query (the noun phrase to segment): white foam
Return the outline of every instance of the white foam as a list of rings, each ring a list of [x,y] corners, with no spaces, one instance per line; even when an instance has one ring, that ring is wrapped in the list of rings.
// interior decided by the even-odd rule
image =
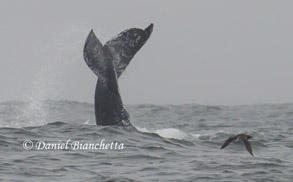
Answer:
[[[82,124],[89,125],[90,120],[89,119],[87,120]]]
[[[135,127],[138,131],[146,133],[154,133],[152,132],[146,128]]]
[[[200,134],[191,134],[191,136],[197,139],[202,135]]]
[[[186,139],[190,138],[190,135],[187,133],[175,128],[167,128],[163,129],[159,129],[154,132],[161,136],[165,138],[172,138],[182,140],[182,139]]]
[[[174,128],[168,128],[158,129],[153,131],[146,128],[135,127],[141,132],[150,133],[155,133],[161,136],[162,137],[167,138],[180,139],[178,140],[187,139],[194,138],[193,135],[187,133],[178,129]]]

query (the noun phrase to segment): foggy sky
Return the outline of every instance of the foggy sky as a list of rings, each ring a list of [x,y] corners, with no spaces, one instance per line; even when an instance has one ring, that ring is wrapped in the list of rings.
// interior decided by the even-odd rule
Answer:
[[[125,104],[181,104],[192,103],[208,105],[232,105],[266,103],[284,103],[293,102],[293,62],[293,20],[292,1],[249,0],[245,1],[231,0],[214,1],[178,0],[149,0],[145,1],[129,0],[117,1],[112,0],[98,1],[49,0],[45,1],[31,0],[2,0],[0,8],[0,21],[1,25],[0,34],[0,82],[1,86],[0,95],[0,101],[38,99],[42,100],[51,99],[63,99],[93,103],[95,85],[97,78],[86,65],[83,59],[83,43],[92,27],[99,39],[104,43],[112,37],[124,30],[131,27],[146,28],[150,23],[154,23],[153,33],[148,41],[136,55],[119,80],[120,92]]]

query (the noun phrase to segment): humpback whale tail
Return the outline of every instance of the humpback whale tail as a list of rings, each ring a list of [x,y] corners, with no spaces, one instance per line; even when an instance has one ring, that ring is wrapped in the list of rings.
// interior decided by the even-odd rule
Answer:
[[[97,125],[116,125],[125,126],[130,125],[128,113],[124,107],[119,91],[119,87],[117,81],[134,56],[146,42],[152,33],[153,27],[153,23],[143,30],[135,28],[128,29],[122,32],[103,45],[96,36],[92,29],[90,32],[86,40],[84,47],[84,59],[86,63],[98,78],[95,93],[95,112]]]

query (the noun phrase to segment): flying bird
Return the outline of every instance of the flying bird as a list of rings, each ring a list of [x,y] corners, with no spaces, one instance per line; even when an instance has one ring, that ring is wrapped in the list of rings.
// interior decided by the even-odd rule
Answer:
[[[242,141],[244,144],[248,152],[253,156],[253,153],[251,145],[248,140],[248,139],[252,138],[252,136],[244,134],[237,134],[239,135],[234,135],[228,138],[223,145],[222,145],[220,149],[222,149],[226,147],[233,141],[234,142],[238,142],[236,141],[242,140]]]

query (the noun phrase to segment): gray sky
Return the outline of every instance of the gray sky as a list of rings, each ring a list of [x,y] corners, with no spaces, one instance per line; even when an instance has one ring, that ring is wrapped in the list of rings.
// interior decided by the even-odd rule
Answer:
[[[96,77],[86,65],[82,56],[83,45],[87,35],[92,27],[103,43],[125,29],[134,27],[145,28],[151,23],[155,24],[153,34],[143,48],[139,51],[123,74],[119,81],[121,95],[126,104],[178,104],[193,103],[209,105],[230,105],[264,103],[284,103],[293,102],[293,65],[292,61],[293,55],[293,1],[248,0],[244,1],[234,0],[211,1],[181,0],[149,0],[145,1],[129,0],[118,1],[110,0],[99,1],[48,0],[44,1],[34,0],[2,0],[0,8],[0,21],[1,25],[0,34],[0,81],[1,85],[0,96],[0,101],[15,100],[26,100],[31,97],[42,100],[51,99],[64,99],[89,102],[93,102]]]

